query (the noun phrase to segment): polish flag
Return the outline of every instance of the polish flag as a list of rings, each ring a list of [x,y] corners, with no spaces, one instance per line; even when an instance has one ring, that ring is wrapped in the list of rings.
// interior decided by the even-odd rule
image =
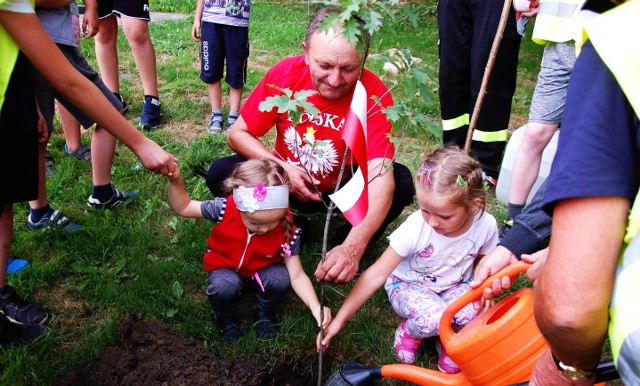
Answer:
[[[367,127],[367,96],[365,88],[359,80],[356,85],[350,108],[341,131],[342,138],[349,148],[358,165],[358,169],[349,181],[341,189],[330,196],[331,199],[341,211],[345,217],[353,226],[357,226],[366,216],[368,209],[368,167],[366,135]]]

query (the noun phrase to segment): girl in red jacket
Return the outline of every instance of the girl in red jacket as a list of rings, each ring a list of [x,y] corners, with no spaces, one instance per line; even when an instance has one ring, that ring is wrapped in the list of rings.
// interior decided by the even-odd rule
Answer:
[[[209,219],[217,224],[212,229],[208,238],[208,248],[203,257],[204,267],[208,274],[208,286],[206,290],[212,309],[212,314],[217,327],[223,336],[232,343],[237,342],[244,334],[235,321],[234,306],[242,293],[257,293],[253,309],[256,330],[259,338],[272,339],[278,334],[278,328],[273,316],[274,310],[283,299],[290,286],[309,308],[320,326],[320,304],[310,280],[303,270],[300,259],[300,230],[294,226],[289,205],[289,192],[286,173],[275,161],[265,159],[247,161],[239,164],[229,178],[225,182],[226,198],[217,197],[212,200],[198,201],[189,198],[178,170],[168,177],[169,181],[168,199],[175,213],[184,217]],[[324,327],[331,320],[330,310],[324,306]]]

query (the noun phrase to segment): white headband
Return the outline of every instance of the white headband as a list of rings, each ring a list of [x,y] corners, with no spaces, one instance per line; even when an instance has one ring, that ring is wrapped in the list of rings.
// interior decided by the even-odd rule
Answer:
[[[287,185],[282,185],[265,187],[263,184],[257,184],[252,188],[241,186],[237,188],[233,189],[233,197],[237,207],[242,212],[247,212],[252,213],[258,210],[289,208],[289,190]]]

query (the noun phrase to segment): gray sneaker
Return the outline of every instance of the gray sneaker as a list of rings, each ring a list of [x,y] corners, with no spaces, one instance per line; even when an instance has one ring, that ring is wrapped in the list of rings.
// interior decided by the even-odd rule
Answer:
[[[222,133],[223,129],[223,119],[222,115],[214,114],[212,114],[211,117],[210,122],[208,126],[207,131],[209,134],[218,134]]]

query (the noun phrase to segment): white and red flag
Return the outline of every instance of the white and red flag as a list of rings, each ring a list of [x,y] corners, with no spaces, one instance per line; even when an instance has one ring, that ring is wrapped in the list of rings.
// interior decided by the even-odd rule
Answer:
[[[359,80],[356,85],[350,108],[341,131],[342,137],[352,154],[358,165],[358,169],[349,181],[341,189],[330,196],[331,199],[341,211],[345,217],[353,226],[357,226],[366,216],[368,209],[368,166],[366,137],[367,127],[367,96],[365,88]]]

